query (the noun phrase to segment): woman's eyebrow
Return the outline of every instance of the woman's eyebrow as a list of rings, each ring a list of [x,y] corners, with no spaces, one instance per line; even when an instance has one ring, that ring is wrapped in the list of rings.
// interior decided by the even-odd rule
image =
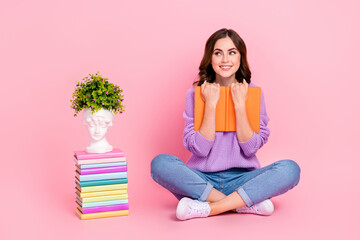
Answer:
[[[223,52],[224,51],[218,48],[217,48],[213,50],[215,51],[219,51]],[[229,51],[238,50],[235,48],[231,48],[231,49],[226,50]]]

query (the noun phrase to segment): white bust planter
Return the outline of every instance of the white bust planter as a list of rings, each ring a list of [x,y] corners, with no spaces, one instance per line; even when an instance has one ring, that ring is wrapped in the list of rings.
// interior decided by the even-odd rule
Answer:
[[[113,147],[108,143],[105,137],[109,127],[112,126],[114,115],[115,114],[110,111],[102,108],[101,110],[97,111],[92,114],[91,108],[86,108],[83,112],[83,122],[88,128],[90,136],[90,145],[86,148],[86,152],[91,153],[103,153],[112,151]]]

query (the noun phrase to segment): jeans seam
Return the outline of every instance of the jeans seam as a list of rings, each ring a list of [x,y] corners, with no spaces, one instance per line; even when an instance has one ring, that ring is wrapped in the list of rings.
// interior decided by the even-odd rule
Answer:
[[[158,184],[166,189],[167,189],[172,192],[174,192],[178,194],[179,194],[181,193],[177,193],[175,188],[170,184],[165,184],[164,182],[160,181],[159,182],[159,178],[155,176],[152,174],[151,174],[155,182],[158,183]]]
[[[207,198],[211,191],[213,187],[213,185],[208,181],[207,180],[207,184],[202,194],[200,195],[199,200],[204,202],[204,200],[205,202]]]
[[[244,187],[239,187],[236,192],[239,194],[247,206],[247,207],[251,207],[253,204],[253,202],[243,188]]]
[[[243,199],[248,206],[248,207],[252,205],[253,205],[253,201],[251,200],[249,196],[246,192],[244,188],[247,184],[253,180],[254,180],[260,176],[264,174],[269,170],[271,169],[269,168],[270,169],[266,169],[265,171],[251,179],[246,182],[241,186],[237,189],[237,191],[240,195],[241,197],[241,195],[238,190],[241,189],[242,191],[246,196],[244,198],[246,199]],[[250,202],[248,205],[247,200],[251,201]]]
[[[221,171],[220,176],[220,180],[219,178],[220,185],[220,189],[222,193],[223,189],[223,174]]]

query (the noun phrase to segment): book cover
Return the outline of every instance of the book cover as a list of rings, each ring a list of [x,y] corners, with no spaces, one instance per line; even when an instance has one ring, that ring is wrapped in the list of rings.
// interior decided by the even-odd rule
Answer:
[[[114,162],[106,163],[90,164],[85,164],[77,165],[75,166],[81,169],[96,168],[105,167],[122,166],[126,166],[127,164],[127,162],[125,161],[121,162]]]
[[[105,196],[93,197],[79,198],[79,199],[82,203],[93,202],[102,201],[117,200],[124,199],[128,199],[128,194],[119,194],[117,195],[111,195]]]
[[[80,191],[84,193],[93,192],[105,191],[116,190],[126,189],[128,188],[128,184],[124,183],[125,184],[114,184],[104,185],[96,186],[82,187],[78,184],[76,184],[76,188],[80,190]]]
[[[82,187],[95,186],[106,185],[115,184],[119,184],[128,183],[128,179],[127,178],[109,179],[102,180],[86,181],[81,181],[77,178],[75,176],[75,183],[81,186]]]
[[[100,218],[110,217],[121,216],[125,216],[129,215],[129,210],[125,210],[115,211],[103,212],[95,213],[83,214],[77,207],[76,212],[77,216],[78,215],[81,220],[95,219]]]
[[[81,175],[80,175],[76,170],[76,177],[81,181],[79,182],[84,181],[101,180],[112,179],[123,178],[127,178],[127,172],[108,173],[97,174]]]
[[[230,87],[220,87],[220,97],[216,109],[215,125],[216,131],[236,131],[236,122],[234,104],[232,98],[231,91]],[[260,113],[261,91],[261,87],[248,87],[248,98],[246,102],[246,109],[247,115],[250,125],[255,132],[260,132]],[[194,104],[194,130],[198,131],[201,126],[203,118],[205,108],[205,104],[201,96],[201,89],[200,85],[195,87]]]
[[[115,166],[113,167],[107,167],[95,168],[83,169],[79,168],[75,169],[82,175],[95,174],[107,173],[120,172],[126,172],[127,170],[127,166]]]
[[[110,205],[106,206],[90,207],[84,208],[78,207],[79,210],[84,214],[94,213],[103,212],[114,211],[125,210],[129,210],[129,206],[127,203],[125,204]]]
[[[87,159],[79,160],[75,157],[74,156],[74,160],[77,165],[88,164],[108,163],[113,162],[124,162],[126,161],[126,157],[109,158],[91,159]]]
[[[120,199],[116,200],[100,201],[94,202],[82,203],[80,199],[78,198],[76,198],[76,202],[79,206],[80,207],[89,207],[104,206],[120,204],[123,204],[128,203],[128,199]]]
[[[118,149],[113,149],[113,151],[104,153],[88,153],[85,151],[75,151],[74,154],[75,158],[79,160],[99,159],[107,158],[111,158],[124,157],[124,153],[122,150]]]
[[[127,189],[113,190],[108,191],[90,192],[85,193],[80,191],[79,189],[76,189],[76,193],[78,197],[83,198],[92,197],[105,196],[112,195],[127,194]]]

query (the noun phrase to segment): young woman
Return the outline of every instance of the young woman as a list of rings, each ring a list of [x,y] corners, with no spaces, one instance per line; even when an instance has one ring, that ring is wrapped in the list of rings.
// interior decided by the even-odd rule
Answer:
[[[270,132],[267,126],[269,120],[266,111],[263,93],[261,91],[260,124],[260,132],[254,132],[251,127],[247,118],[245,104],[247,98],[248,86],[256,86],[250,82],[251,74],[247,60],[245,43],[236,32],[230,29],[220,29],[210,36],[206,44],[203,58],[200,65],[198,86],[201,86],[201,94],[205,104],[204,115],[202,125],[198,131],[194,131],[194,87],[188,90],[186,97],[186,108],[184,112],[185,126],[183,137],[184,146],[193,154],[185,164],[176,156],[162,154],[155,157],[151,163],[151,174],[153,179],[171,192],[180,200],[176,212],[177,219],[184,220],[199,217],[206,217],[219,214],[231,210],[238,213],[252,213],[262,215],[271,215],[274,209],[273,204],[269,199],[286,192],[298,184],[300,176],[300,169],[297,163],[291,160],[282,160],[261,168],[255,153],[267,142]],[[220,93],[220,86],[230,86],[235,109],[236,125],[236,132],[215,132],[215,112]]]

